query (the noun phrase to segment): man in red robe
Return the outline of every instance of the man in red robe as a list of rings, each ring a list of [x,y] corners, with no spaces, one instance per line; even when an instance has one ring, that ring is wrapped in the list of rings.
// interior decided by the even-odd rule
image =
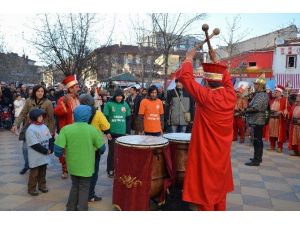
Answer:
[[[289,133],[289,142],[288,149],[292,151],[295,151],[290,155],[295,156],[300,156],[300,91],[297,96],[296,101],[292,107],[289,114],[289,118],[291,118],[291,121]]]
[[[245,90],[241,87],[236,90],[237,99],[236,104],[234,110],[234,114],[233,131],[233,141],[237,141],[238,135],[239,133],[240,137],[240,143],[244,143],[245,135],[246,124],[245,123],[245,119],[243,115],[244,112],[248,105],[248,103],[247,99],[243,97],[243,94]]]
[[[63,81],[63,83],[69,92],[66,95],[59,98],[57,105],[54,110],[54,112],[58,119],[58,128],[61,129],[65,126],[74,123],[73,110],[80,104],[79,100],[78,95],[80,88],[76,79],[75,75],[68,75]],[[65,179],[68,177],[68,173],[65,158],[64,156],[60,156],[59,160],[62,166],[62,178]]]
[[[196,102],[196,109],[195,116],[189,148],[188,159],[184,181],[183,194],[183,200],[197,205],[199,210],[226,210],[226,197],[227,193],[233,191],[233,182],[231,160],[231,146],[233,135],[233,113],[236,101],[236,96],[227,67],[216,64],[202,64],[205,75],[205,88],[197,83],[193,75],[193,61],[196,51],[193,49],[187,53],[186,58],[181,67],[176,73],[176,77],[183,85],[185,89],[193,98]]]
[[[275,90],[274,97],[274,98],[269,101],[270,111],[271,109],[270,117],[268,125],[268,134],[270,143],[270,147],[269,150],[275,150],[276,141],[277,143],[278,141],[278,147],[277,152],[282,153],[283,144],[286,140],[286,132],[287,126],[286,126],[288,110],[290,107],[288,103],[286,98],[282,97],[284,91],[284,87],[280,85],[279,84]]]

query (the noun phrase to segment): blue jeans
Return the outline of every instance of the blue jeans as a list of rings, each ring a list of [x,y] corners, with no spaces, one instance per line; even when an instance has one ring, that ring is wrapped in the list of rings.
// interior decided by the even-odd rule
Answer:
[[[186,131],[187,126],[185,125],[172,125],[171,127],[172,133],[185,133]]]
[[[91,199],[95,197],[95,187],[97,183],[98,178],[99,166],[101,157],[100,153],[96,153],[95,164],[95,169],[93,174],[91,178],[90,186],[89,191],[89,197],[87,198]]]
[[[27,146],[26,141],[23,141],[22,147],[23,157],[25,162],[24,167],[24,169],[29,169],[28,153],[28,149]]]

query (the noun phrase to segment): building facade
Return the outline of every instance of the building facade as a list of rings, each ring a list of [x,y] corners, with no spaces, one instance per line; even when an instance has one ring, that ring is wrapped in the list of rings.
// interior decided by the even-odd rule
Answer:
[[[42,67],[38,66],[35,65],[35,61],[28,58],[29,57],[24,55],[22,56],[18,56],[18,54],[14,53],[0,53],[0,80],[8,83],[12,82],[13,83],[32,84],[36,84],[41,82],[42,80]]]
[[[274,51],[273,70],[274,77],[277,83],[281,85],[286,86],[289,81],[289,86],[294,89],[299,89],[300,87],[300,38],[296,39],[290,40],[285,40],[284,43],[277,45]]]
[[[292,25],[285,28],[277,30],[273,32],[263,35],[252,38],[241,42],[235,43],[231,46],[223,46],[216,49],[216,53],[217,57],[221,59],[231,57],[242,53],[245,52],[272,47],[275,45],[275,41],[278,37],[284,40],[286,39],[290,39],[297,38],[298,30],[296,26]]]
[[[273,54],[274,50],[273,48],[270,48],[266,49],[262,49],[254,51],[250,51],[246,52],[236,55],[231,58],[220,60],[219,62],[229,67],[230,72],[233,77],[242,78],[256,78],[262,74],[264,73],[266,78],[272,78],[273,74],[272,72],[273,58]]]

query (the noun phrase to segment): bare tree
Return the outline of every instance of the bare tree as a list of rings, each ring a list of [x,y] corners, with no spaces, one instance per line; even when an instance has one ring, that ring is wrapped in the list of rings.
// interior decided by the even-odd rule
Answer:
[[[4,36],[0,30],[0,53],[4,53],[6,50],[6,44]]]
[[[139,51],[141,69],[140,71],[141,77],[142,87],[144,87],[145,81],[147,76],[147,86],[152,83],[153,75],[157,73],[157,67],[158,67],[155,63],[155,59],[161,54],[157,49],[153,47],[153,44],[150,37],[152,33],[152,23],[151,18],[147,17],[147,15],[135,14],[137,15],[130,15],[130,21],[132,29],[130,30],[133,34],[129,35],[132,43],[138,45]]]
[[[85,13],[87,14],[62,14],[50,15],[46,14],[40,19],[40,25],[34,27],[36,38],[30,42],[37,48],[37,49],[42,59],[46,64],[55,66],[58,69],[62,71],[65,75],[76,74],[78,79],[83,83],[90,73],[95,67],[96,58],[91,54],[95,40],[95,34],[93,29],[96,23],[98,22],[95,14]],[[109,43],[112,34],[109,34],[107,43]]]
[[[226,54],[229,59],[227,67],[229,68],[231,67],[231,57],[240,53],[239,50],[237,43],[241,42],[242,41],[249,35],[250,31],[250,30],[246,28],[246,29],[241,31],[240,23],[241,21],[241,17],[240,15],[236,15],[230,21],[227,17],[226,20],[226,24],[227,24],[225,32],[222,32],[222,36],[221,34],[220,39],[224,44],[225,42],[225,46],[223,49],[226,53]]]
[[[5,42],[3,37],[1,34],[0,39],[0,53],[6,52],[5,51]]]
[[[205,18],[206,14],[198,14],[194,15],[178,14],[156,13],[151,14],[153,29],[153,34],[155,37],[157,43],[159,43],[157,47],[162,49],[163,54],[164,58],[164,83],[165,89],[167,84],[168,70],[169,67],[168,62],[170,54],[174,51],[174,47],[178,45],[181,41],[184,36],[192,32],[192,25],[201,20]]]

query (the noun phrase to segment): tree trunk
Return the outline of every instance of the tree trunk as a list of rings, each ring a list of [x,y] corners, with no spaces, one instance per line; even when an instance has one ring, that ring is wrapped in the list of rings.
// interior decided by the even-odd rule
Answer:
[[[168,61],[169,53],[165,53],[164,58],[165,63],[164,72],[164,90],[166,90],[167,86],[166,88],[168,76],[168,66],[169,68]]]

